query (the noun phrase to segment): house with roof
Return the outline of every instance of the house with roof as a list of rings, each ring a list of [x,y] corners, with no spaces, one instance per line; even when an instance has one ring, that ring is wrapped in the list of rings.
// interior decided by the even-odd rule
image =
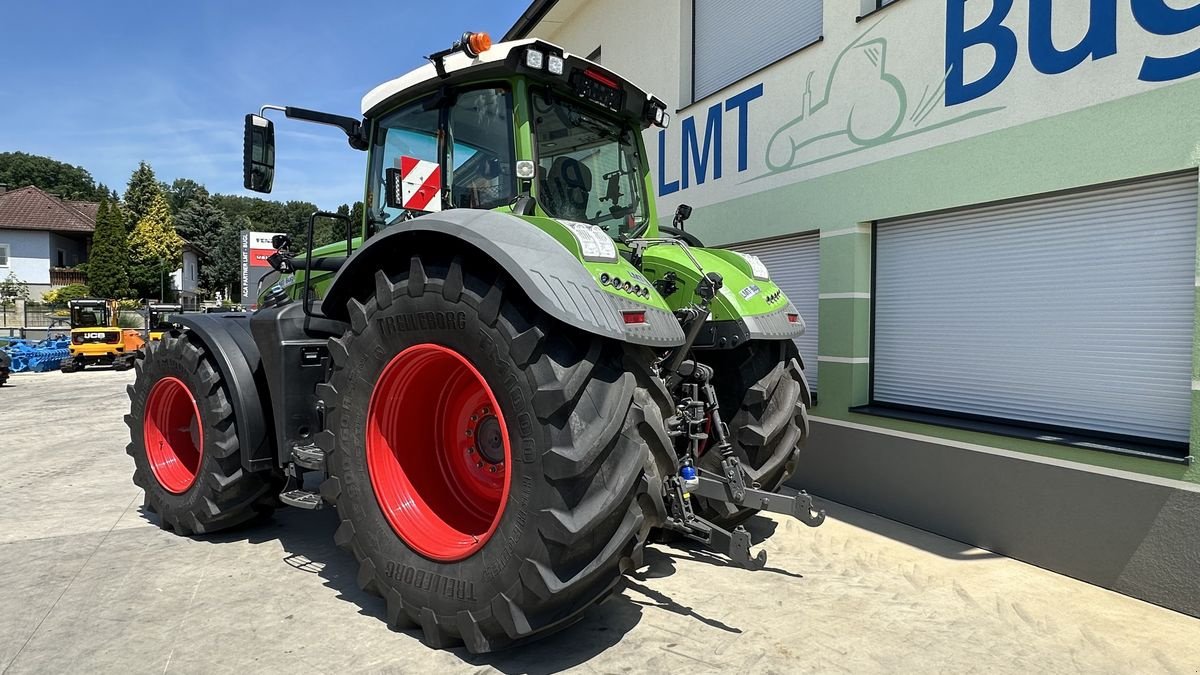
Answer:
[[[51,289],[74,283],[86,283],[85,275],[75,267],[87,260],[95,227],[98,203],[66,200],[33,186],[10,190],[0,184],[0,278],[13,274],[28,285],[30,298],[35,300]]]

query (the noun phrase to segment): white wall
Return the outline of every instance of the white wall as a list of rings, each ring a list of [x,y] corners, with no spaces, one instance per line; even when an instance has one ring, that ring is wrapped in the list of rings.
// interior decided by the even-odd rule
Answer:
[[[9,248],[9,267],[0,267],[0,278],[7,277],[11,271],[27,284],[50,285],[50,233],[45,231],[36,231],[0,229],[0,244],[7,244]]]
[[[856,23],[861,3],[825,0],[822,40],[694,104],[685,99],[690,72],[690,0],[564,0],[532,34],[562,44],[568,51],[585,55],[602,44],[603,64],[664,99],[672,108],[683,105],[667,131],[647,130],[646,143],[659,195],[658,214],[666,219],[680,201],[702,206],[841,171],[1095,105],[1192,79],[1200,37],[1195,12],[1164,14],[1163,6],[1196,4],[1158,0],[1117,0],[1114,22],[1092,18],[1089,0],[1055,0],[1047,4],[1016,0],[1006,15],[1004,0],[903,0]],[[959,72],[967,87],[994,72],[996,87],[967,100],[954,101],[954,79]],[[1090,35],[1080,60],[1032,55],[1048,35],[1056,49],[1066,52]],[[1159,15],[1173,35],[1154,35],[1135,19],[1134,11]],[[1052,8],[1049,32],[1031,26],[1030,6]],[[708,158],[703,178],[684,136],[687,127],[699,154]],[[1171,76],[1159,82],[1147,70],[1164,64],[1153,59],[1170,59]],[[1016,46],[1012,60],[997,58],[993,42]],[[718,119],[721,134],[705,134],[710,115]],[[969,31],[983,24],[988,40],[974,38]],[[964,7],[964,15],[958,23],[948,8]],[[949,74],[947,64],[961,59],[962,65]],[[739,93],[751,97],[739,107],[735,98]],[[716,174],[718,140],[720,148],[720,178]],[[1115,54],[1107,45],[1115,34]],[[703,155],[705,139],[710,141],[708,155]]]

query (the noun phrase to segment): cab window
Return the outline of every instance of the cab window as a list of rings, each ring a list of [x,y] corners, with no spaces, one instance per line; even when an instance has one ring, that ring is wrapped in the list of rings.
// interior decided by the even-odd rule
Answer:
[[[413,215],[402,209],[388,208],[382,197],[385,190],[385,169],[400,167],[400,158],[404,156],[437,163],[443,168],[442,208],[467,208],[490,209],[510,203],[516,195],[511,93],[506,87],[488,86],[459,91],[451,100],[441,103],[434,97],[428,97],[403,106],[380,120],[376,152],[378,156],[373,172],[375,205],[389,224],[402,216]]]

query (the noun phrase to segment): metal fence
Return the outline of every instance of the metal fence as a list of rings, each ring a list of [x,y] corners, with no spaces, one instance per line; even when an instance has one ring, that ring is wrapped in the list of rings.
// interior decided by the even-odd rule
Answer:
[[[57,308],[41,303],[25,302],[23,324],[26,327],[40,328],[57,327],[69,327],[69,311],[65,308]]]
[[[69,310],[64,307],[55,307],[41,303],[25,302],[23,308],[13,304],[0,307],[0,328],[26,328],[64,330],[69,330],[70,316]],[[142,309],[121,309],[118,313],[118,325],[125,328],[145,328],[145,317]]]

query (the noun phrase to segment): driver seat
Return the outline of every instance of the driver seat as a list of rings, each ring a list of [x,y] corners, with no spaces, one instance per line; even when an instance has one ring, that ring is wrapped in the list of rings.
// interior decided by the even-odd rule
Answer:
[[[568,156],[560,156],[554,160],[541,187],[546,195],[544,199],[552,208],[547,210],[553,212],[557,217],[579,220],[586,220],[589,197],[593,187],[591,170],[581,162]]]

